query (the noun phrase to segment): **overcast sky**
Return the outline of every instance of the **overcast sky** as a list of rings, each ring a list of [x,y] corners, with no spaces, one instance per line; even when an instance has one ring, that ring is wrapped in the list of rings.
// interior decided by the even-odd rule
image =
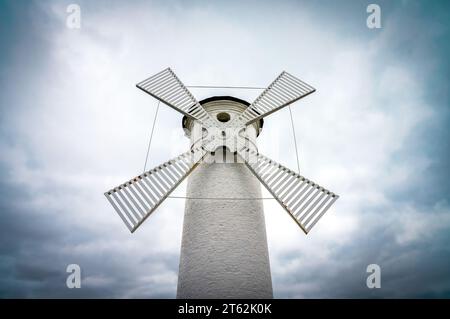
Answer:
[[[284,69],[316,87],[318,91],[292,106],[302,174],[342,196],[307,237],[275,201],[264,202],[274,294],[278,298],[321,298],[450,297],[450,107],[449,102],[450,4],[442,1],[303,1],[279,2],[249,1],[77,1],[81,8],[81,30],[66,28],[67,6],[75,1],[0,1],[0,297],[68,297],[175,298],[184,206],[183,199],[169,199],[131,236],[103,195],[104,191],[142,172],[151,125],[157,102],[134,87],[136,83],[170,65],[186,85],[267,85]],[[266,118],[259,140],[260,152],[295,170],[297,166],[287,108]],[[181,114],[161,105],[149,159],[150,168],[186,150],[189,144],[181,129]],[[232,95],[252,102],[259,91],[191,89],[199,100],[214,95]],[[69,289],[65,286],[67,264],[78,263],[82,270],[82,289]],[[376,263],[382,268],[382,289],[366,288],[367,265]],[[382,29],[368,29],[366,6],[372,2],[381,6]],[[173,194],[184,196],[185,183]]]

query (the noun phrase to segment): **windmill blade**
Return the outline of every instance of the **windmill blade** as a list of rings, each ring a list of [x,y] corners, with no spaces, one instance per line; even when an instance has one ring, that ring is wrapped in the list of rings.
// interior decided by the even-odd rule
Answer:
[[[140,89],[179,112],[203,123],[204,126],[209,127],[217,125],[217,121],[211,117],[179,79],[171,69],[168,68],[140,82],[136,86]]]
[[[116,187],[105,193],[106,197],[130,231],[134,232],[144,221],[193,170],[206,153],[203,149],[199,148],[198,149],[184,153],[179,156],[156,167]]]
[[[315,88],[288,73],[284,71],[256,98],[256,99],[238,118],[239,121],[248,125],[288,105],[293,103],[302,98],[316,91]]]
[[[239,153],[249,168],[253,173],[296,222],[306,234],[307,234],[318,221],[339,197],[339,196],[322,187],[272,160],[245,147]]]

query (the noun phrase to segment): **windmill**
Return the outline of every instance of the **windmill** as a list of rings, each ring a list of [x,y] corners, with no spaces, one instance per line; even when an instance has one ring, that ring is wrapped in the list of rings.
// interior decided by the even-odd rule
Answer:
[[[130,231],[134,232],[156,209],[187,176],[192,173],[188,181],[178,283],[177,298],[273,298],[260,184],[262,184],[287,212],[303,231],[307,234],[337,199],[337,195],[258,152],[256,139],[262,127],[264,117],[285,107],[314,92],[313,87],[286,72],[282,72],[251,104],[233,97],[215,97],[198,102],[178,78],[171,69],[168,68],[135,85],[140,89],[184,115],[183,126],[191,140],[190,150],[106,192],[106,197]]]

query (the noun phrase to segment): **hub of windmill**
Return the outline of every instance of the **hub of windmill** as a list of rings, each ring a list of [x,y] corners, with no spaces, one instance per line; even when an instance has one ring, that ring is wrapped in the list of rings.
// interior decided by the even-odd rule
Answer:
[[[195,148],[201,146],[210,153],[214,153],[218,149],[226,148],[233,153],[237,153],[239,145],[244,145],[256,151],[256,145],[255,140],[262,128],[263,124],[262,120],[254,122],[250,125],[246,126],[243,122],[238,120],[239,115],[248,107],[249,103],[243,100],[238,99],[234,97],[222,96],[209,98],[200,102],[204,109],[211,115],[214,120],[217,120],[216,125],[207,126],[203,126],[201,122],[185,117],[183,120],[183,127],[186,131],[186,135],[191,138],[192,143],[191,148]]]

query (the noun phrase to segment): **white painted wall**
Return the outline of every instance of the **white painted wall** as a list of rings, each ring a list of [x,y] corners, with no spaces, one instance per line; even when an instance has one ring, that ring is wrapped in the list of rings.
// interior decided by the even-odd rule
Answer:
[[[178,283],[177,298],[273,298],[263,207],[261,200],[218,200],[186,199]],[[261,187],[259,182],[243,163],[201,163],[188,178],[187,197],[230,198],[261,198]],[[228,110],[233,117],[246,107],[240,103],[227,101],[215,101],[204,105],[205,109],[215,116],[218,109]],[[247,130],[252,140],[256,140],[256,129],[252,127]]]

